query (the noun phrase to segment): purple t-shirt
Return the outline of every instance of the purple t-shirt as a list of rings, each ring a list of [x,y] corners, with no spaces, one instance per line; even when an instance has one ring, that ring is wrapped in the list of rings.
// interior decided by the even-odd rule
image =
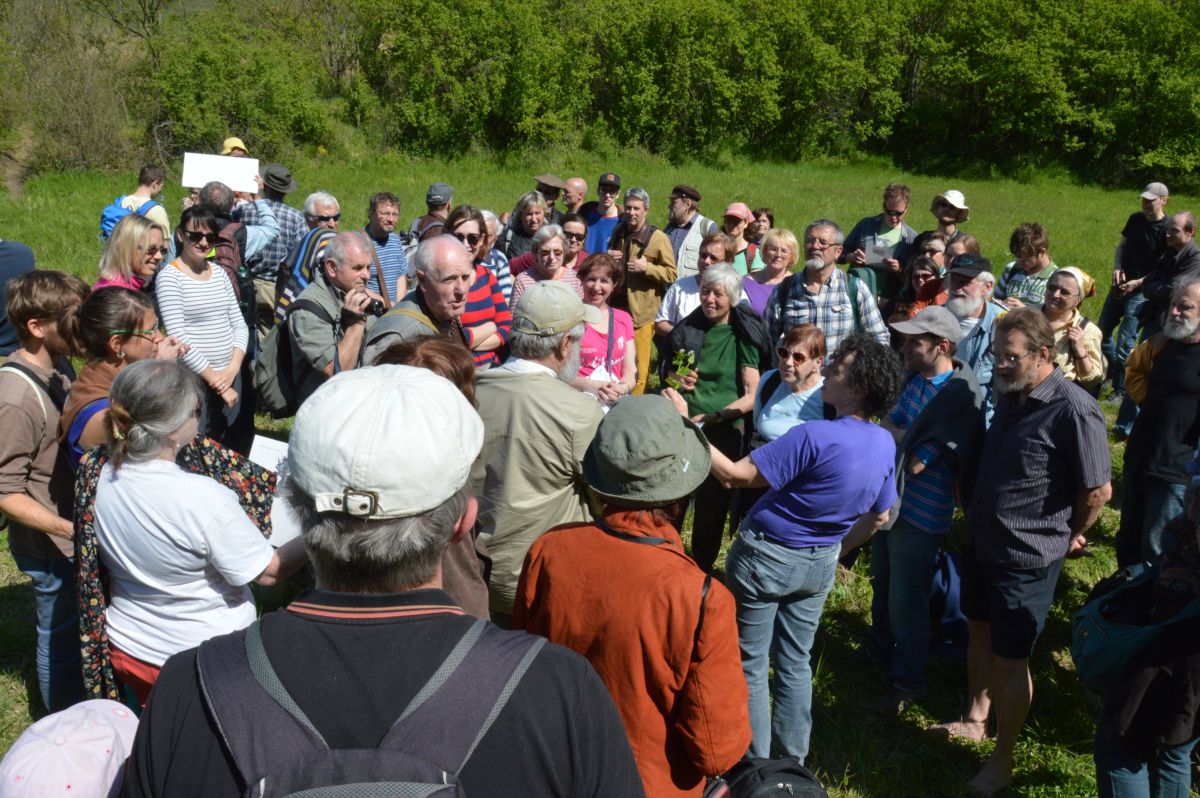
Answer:
[[[746,521],[749,527],[766,533],[773,542],[794,548],[835,544],[845,536],[859,516],[868,511],[881,512],[891,507],[896,498],[894,466],[896,454],[894,440],[890,433],[874,424],[849,416],[830,421],[814,421],[794,427],[779,438],[751,452],[751,458],[771,488],[753,507]]]
[[[743,287],[746,298],[752,309],[761,317],[765,315],[765,310],[771,295],[779,284],[762,285],[748,275],[743,278]]]

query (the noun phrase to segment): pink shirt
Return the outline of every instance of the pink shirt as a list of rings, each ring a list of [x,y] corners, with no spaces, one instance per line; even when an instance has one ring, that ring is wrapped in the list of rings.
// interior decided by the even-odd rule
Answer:
[[[608,322],[606,317],[602,330],[598,330],[589,323],[585,325],[585,331],[581,345],[581,366],[577,376],[589,378],[598,368],[602,373],[605,369],[608,352]],[[633,346],[634,334],[634,326],[630,313],[619,309],[612,309],[613,328],[615,336],[612,349],[612,361],[606,370],[616,379],[621,379],[623,375],[623,360],[628,347]]]
[[[130,275],[129,277],[101,278],[96,281],[91,289],[94,291],[101,288],[114,286],[118,287],[122,287],[137,291],[141,290],[145,283],[143,279],[135,275]]]
[[[525,290],[540,280],[535,269],[530,269],[515,276],[509,306],[515,308],[518,300]],[[561,271],[557,280],[572,288],[579,297],[583,299],[583,289],[582,284],[573,268],[564,267]]]

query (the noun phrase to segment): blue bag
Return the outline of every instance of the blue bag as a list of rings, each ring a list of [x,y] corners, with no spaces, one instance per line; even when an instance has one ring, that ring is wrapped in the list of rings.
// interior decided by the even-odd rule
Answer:
[[[935,570],[929,597],[930,621],[930,649],[933,654],[958,662],[965,662],[968,637],[967,620],[960,607],[961,580],[960,573],[960,553],[942,550],[938,552],[935,562]]]
[[[131,210],[121,205],[126,195],[121,195],[102,210],[100,221],[101,239],[107,240],[115,227],[120,220],[132,213],[144,216],[157,202],[150,198],[135,210]]]

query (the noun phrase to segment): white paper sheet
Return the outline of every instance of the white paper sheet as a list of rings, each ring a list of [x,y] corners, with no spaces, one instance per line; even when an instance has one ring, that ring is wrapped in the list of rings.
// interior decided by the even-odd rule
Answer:
[[[184,153],[181,183],[184,188],[199,188],[212,181],[219,181],[230,187],[233,191],[256,193],[258,188],[255,178],[259,171],[259,163],[257,159],[242,157],[235,157],[195,153]]]

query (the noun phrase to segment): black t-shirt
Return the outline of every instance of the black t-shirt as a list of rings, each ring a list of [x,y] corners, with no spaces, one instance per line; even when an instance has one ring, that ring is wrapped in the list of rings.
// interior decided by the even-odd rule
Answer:
[[[1125,242],[1121,258],[1121,265],[1126,274],[1126,280],[1141,278],[1148,274],[1165,248],[1165,238],[1164,233],[1168,220],[1167,216],[1152,222],[1139,212],[1131,215],[1127,221],[1122,231]]]
[[[1200,344],[1185,344],[1171,340],[1155,358],[1149,375],[1147,394],[1128,441],[1124,463],[1125,474],[1139,473],[1176,484],[1185,484],[1190,478],[1185,469],[1200,438]]]
[[[333,749],[375,747],[409,702],[475,620],[461,613],[442,591],[420,590],[399,594],[354,595],[315,591],[305,593],[286,609],[264,616],[261,627],[264,647],[285,688]],[[467,795],[501,796],[642,796],[642,784],[618,713],[602,682],[585,658],[550,643],[543,648],[460,775]],[[124,796],[226,796],[244,792],[206,709],[197,680],[194,649],[174,656],[164,665],[141,721],[126,773]]]
[[[34,270],[34,256],[32,250],[24,244],[17,242],[0,240],[0,356],[7,356],[17,348],[18,342],[15,329],[6,317],[6,299],[8,282],[14,278]]]

